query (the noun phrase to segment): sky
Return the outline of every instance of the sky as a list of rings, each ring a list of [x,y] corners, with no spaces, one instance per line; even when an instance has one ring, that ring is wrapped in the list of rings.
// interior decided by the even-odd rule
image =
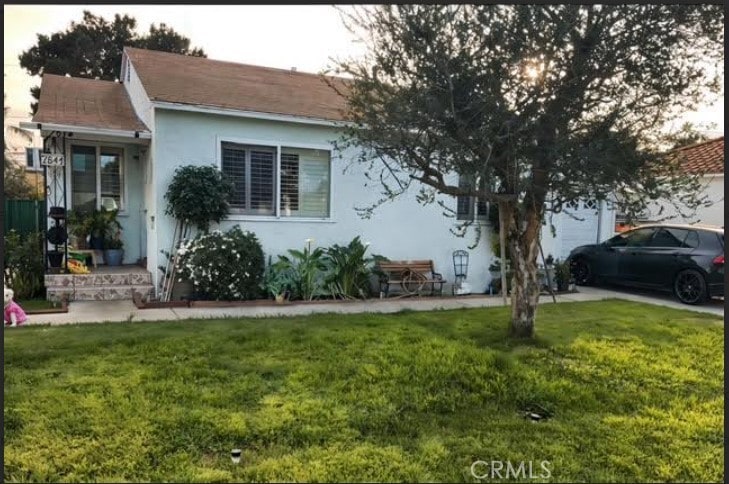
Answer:
[[[361,54],[362,48],[344,27],[336,9],[329,5],[287,5],[260,6],[252,5],[222,6],[184,5],[174,6],[158,5],[4,5],[4,87],[13,120],[30,119],[27,114],[32,98],[29,92],[30,87],[40,84],[40,77],[30,77],[19,65],[18,56],[37,42],[36,33],[49,34],[67,29],[71,21],[81,21],[84,8],[111,21],[115,13],[128,14],[136,19],[138,32],[147,32],[150,24],[165,23],[181,34],[191,39],[191,45],[203,48],[209,58],[213,59],[287,69],[294,67],[303,72],[318,72],[331,65],[330,58]]]
[[[319,72],[333,65],[329,59],[360,55],[364,49],[345,28],[336,9],[329,5],[273,5],[269,6],[247,5],[227,6],[185,5],[4,5],[4,90],[7,95],[6,104],[10,109],[8,122],[15,124],[20,121],[29,120],[30,87],[41,84],[39,78],[30,76],[19,66],[18,55],[35,44],[37,33],[48,34],[67,29],[71,21],[81,21],[84,8],[109,20],[117,13],[136,17],[138,31],[146,33],[151,23],[164,23],[190,39],[193,46],[202,47],[209,58],[242,63],[288,69],[294,67],[303,72]],[[724,129],[724,95],[713,104],[701,107],[697,112],[686,113],[680,123],[686,120],[695,124],[716,123],[717,127],[711,134],[721,135]]]

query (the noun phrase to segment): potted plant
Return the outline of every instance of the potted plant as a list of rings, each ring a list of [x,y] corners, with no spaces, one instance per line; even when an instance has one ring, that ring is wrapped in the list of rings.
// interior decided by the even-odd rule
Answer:
[[[571,277],[570,265],[568,261],[560,262],[558,261],[555,265],[555,279],[557,287],[557,291],[561,292],[565,292],[568,290]]]
[[[490,264],[488,269],[491,277],[492,279],[496,279],[500,278],[501,274],[501,266],[500,259],[497,258]]]
[[[71,210],[69,214],[68,222],[70,234],[74,237],[74,247],[81,250],[87,249],[88,245],[88,238],[91,232],[91,218],[85,213]]]
[[[104,257],[105,263],[109,266],[120,266],[123,258],[123,243],[120,232],[118,232],[112,237],[104,240]]]
[[[109,219],[108,212],[98,210],[94,210],[86,216],[88,225],[89,235],[89,244],[92,250],[104,250],[104,237],[110,230]]]
[[[104,258],[107,265],[112,266],[120,266],[123,258],[123,242],[121,238],[121,226],[116,219],[117,211],[108,211],[102,210],[99,225],[100,231],[103,226],[103,242]]]

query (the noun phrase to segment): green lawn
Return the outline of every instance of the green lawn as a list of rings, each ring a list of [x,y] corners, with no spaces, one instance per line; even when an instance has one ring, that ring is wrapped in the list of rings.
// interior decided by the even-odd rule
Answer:
[[[722,481],[724,457],[723,326],[717,317],[622,301],[543,305],[538,313],[538,340],[530,345],[506,340],[506,308],[401,313],[393,315],[320,315],[302,318],[113,324],[23,328],[5,332],[4,481],[475,481],[468,470],[475,460],[523,461],[550,461],[552,481]],[[534,404],[545,408],[553,417],[537,424],[524,419],[521,411]],[[243,448],[243,460],[237,467],[230,463],[229,450]]]

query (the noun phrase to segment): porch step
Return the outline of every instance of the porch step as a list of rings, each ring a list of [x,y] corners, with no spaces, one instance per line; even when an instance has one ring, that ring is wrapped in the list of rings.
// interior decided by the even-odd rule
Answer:
[[[45,281],[47,299],[51,301],[57,301],[65,297],[68,301],[89,300],[132,300],[135,292],[146,299],[153,291],[152,278],[149,272],[135,272],[76,274],[53,274],[45,275]]]
[[[67,274],[45,275],[45,287],[65,287],[70,286],[74,287],[85,286],[100,286],[123,285],[143,285],[152,284],[151,274],[147,272],[137,272],[133,273],[113,273],[87,274],[83,275],[79,274]]]
[[[145,299],[149,298],[153,290],[153,286],[150,284],[146,285],[102,285],[70,287],[63,287],[55,286],[47,287],[46,293],[48,301],[59,301],[65,297],[68,301],[111,300],[132,300],[135,293]]]

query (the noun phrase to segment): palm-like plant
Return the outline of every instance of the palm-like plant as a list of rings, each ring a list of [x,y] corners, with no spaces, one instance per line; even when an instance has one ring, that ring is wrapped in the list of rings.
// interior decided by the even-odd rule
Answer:
[[[366,298],[370,292],[370,277],[373,272],[376,262],[381,256],[366,257],[369,244],[362,243],[358,235],[346,246],[334,245],[326,250],[326,260],[330,271],[326,280],[327,286],[334,297],[341,297],[345,299],[356,298]]]
[[[311,249],[311,239],[308,239],[303,251],[294,249],[288,250],[289,256],[281,255],[275,265],[277,270],[287,273],[291,281],[293,291],[295,296],[308,301],[322,294],[323,284],[323,277],[326,266],[324,258],[325,251],[321,248]]]

